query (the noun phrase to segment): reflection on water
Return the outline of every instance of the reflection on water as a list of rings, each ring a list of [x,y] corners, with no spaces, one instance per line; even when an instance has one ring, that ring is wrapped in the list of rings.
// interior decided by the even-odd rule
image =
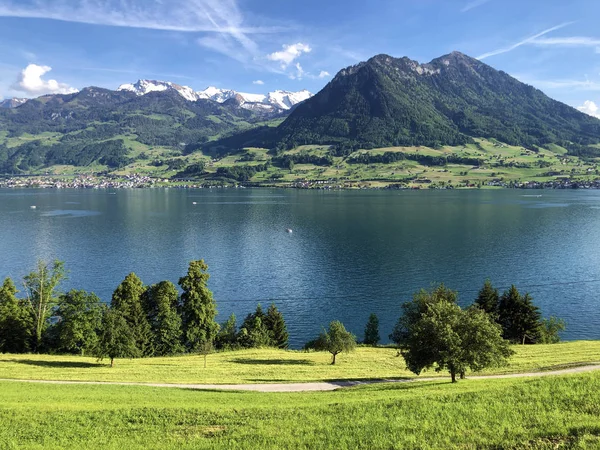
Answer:
[[[316,335],[329,320],[339,319],[361,338],[369,313],[379,314],[382,338],[389,334],[402,305],[417,290],[438,280],[459,291],[461,305],[472,303],[485,278],[490,278],[497,286],[506,287],[513,283],[529,291],[545,314],[564,318],[568,323],[566,339],[600,338],[600,195],[593,191],[534,191],[531,198],[516,190],[388,192],[371,191],[335,192],[254,189],[236,190],[134,190],[111,192],[100,190],[0,190],[0,277],[20,278],[32,268],[37,258],[64,260],[71,275],[64,289],[74,287],[94,291],[107,302],[114,288],[132,270],[148,285],[166,279],[176,282],[185,273],[189,260],[204,258],[210,266],[210,286],[218,303],[220,321],[234,311],[240,321],[260,301],[265,306],[274,301],[286,315],[293,344],[297,346]]]

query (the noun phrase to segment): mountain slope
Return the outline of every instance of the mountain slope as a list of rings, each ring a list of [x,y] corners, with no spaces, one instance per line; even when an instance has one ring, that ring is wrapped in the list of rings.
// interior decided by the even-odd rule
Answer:
[[[399,59],[380,54],[363,63],[344,69],[320,92],[297,107],[278,129],[274,139],[289,148],[298,144],[325,143],[329,144],[344,143],[367,148],[371,147],[423,145],[459,145],[469,142],[472,137],[494,138],[512,145],[532,146],[560,142],[568,142],[587,145],[600,142],[600,121],[548,97],[540,91],[461,53],[455,52],[422,65],[405,57]]]

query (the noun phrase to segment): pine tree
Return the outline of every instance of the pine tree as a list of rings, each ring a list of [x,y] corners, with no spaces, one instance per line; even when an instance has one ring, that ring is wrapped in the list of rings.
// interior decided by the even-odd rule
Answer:
[[[245,348],[256,348],[272,346],[272,337],[266,325],[266,316],[260,304],[258,304],[255,312],[247,315],[240,328],[238,335],[238,343]]]
[[[491,281],[487,279],[479,293],[475,303],[477,305],[484,311],[491,316],[494,320],[498,320],[498,311],[500,298],[499,295],[498,290],[493,287]]]
[[[503,329],[503,337],[514,343],[534,343],[540,338],[540,323],[541,315],[538,308],[533,304],[529,294],[522,296],[513,284],[510,289],[502,294],[499,303],[498,320]]]
[[[213,343],[219,330],[219,325],[215,320],[217,313],[216,304],[213,298],[212,293],[208,288],[207,284],[210,276],[207,272],[208,267],[203,260],[190,262],[187,275],[180,278],[179,284],[183,290],[181,298],[181,307],[184,336],[187,348],[191,351],[197,352],[206,347],[208,343]]]
[[[33,327],[32,317],[25,304],[16,297],[17,290],[13,282],[10,278],[6,278],[0,288],[0,353],[25,353],[30,350],[31,334]]]
[[[264,323],[271,337],[271,346],[283,349],[288,348],[288,342],[289,336],[284,318],[280,311],[276,308],[275,304],[271,304],[264,318]]]
[[[168,281],[163,281],[148,288],[142,297],[144,305],[148,318],[152,335],[154,354],[158,356],[172,355],[184,352],[182,341],[183,334],[181,318],[178,311],[179,296],[176,288],[174,284]]]
[[[113,293],[111,304],[111,308],[120,313],[127,323],[133,334],[136,345],[142,356],[150,356],[153,354],[151,329],[143,306],[141,297],[145,290],[142,282],[135,273],[130,273]]]
[[[368,321],[366,325],[365,330],[364,344],[369,345],[376,346],[379,342],[381,340],[379,332],[379,322],[378,317],[373,312],[369,317]]]

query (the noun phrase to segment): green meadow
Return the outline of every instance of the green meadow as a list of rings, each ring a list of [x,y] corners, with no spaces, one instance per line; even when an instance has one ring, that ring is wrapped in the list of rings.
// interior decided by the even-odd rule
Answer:
[[[113,368],[109,367],[108,361],[99,361],[92,357],[39,355],[20,355],[0,354],[0,379],[74,380],[79,381],[107,381],[222,384],[303,382],[319,381],[412,378],[416,375],[408,371],[402,357],[398,357],[396,349],[387,347],[358,347],[355,352],[339,355],[334,366],[330,365],[331,355],[324,352],[309,352],[272,349],[251,349],[216,353],[208,356],[206,369],[202,356],[161,357],[137,359],[117,359]],[[548,371],[600,362],[600,341],[577,341],[550,345],[512,346],[516,353],[510,360],[509,366],[486,371],[481,374],[494,374]],[[431,371],[421,374],[428,377],[437,376],[448,378],[448,374]]]

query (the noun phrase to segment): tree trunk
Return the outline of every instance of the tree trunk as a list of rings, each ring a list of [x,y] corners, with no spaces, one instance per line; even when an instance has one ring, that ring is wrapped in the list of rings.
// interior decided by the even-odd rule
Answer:
[[[204,354],[204,368],[206,368],[207,362],[207,354]]]
[[[331,365],[335,365],[336,359],[336,357],[337,353],[334,353],[332,354],[333,356]]]
[[[111,368],[114,367],[114,358],[111,358],[110,368],[111,366]]]
[[[524,334],[522,341],[522,345],[525,345],[526,334],[525,336]]]
[[[463,370],[464,371],[460,371],[460,379],[465,379],[465,371]]]
[[[452,383],[455,383],[456,381],[456,372],[453,370],[450,371]]]

